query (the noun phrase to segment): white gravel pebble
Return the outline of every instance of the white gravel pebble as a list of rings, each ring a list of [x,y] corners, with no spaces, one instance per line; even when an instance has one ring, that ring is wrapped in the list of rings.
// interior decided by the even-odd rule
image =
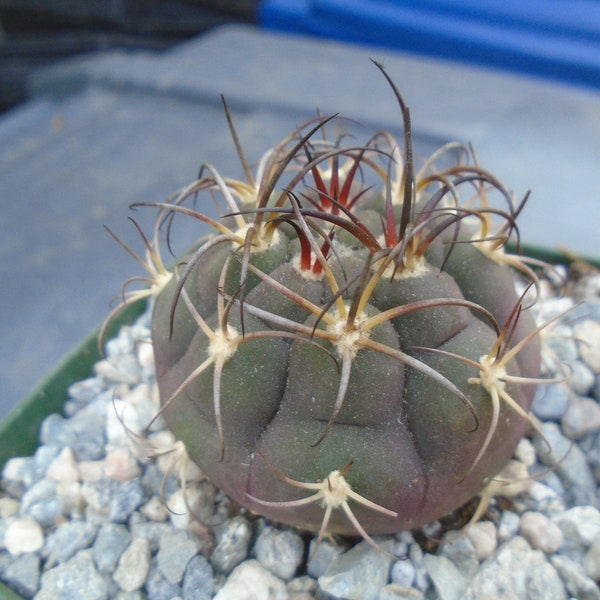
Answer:
[[[538,512],[529,511],[524,513],[521,517],[520,524],[520,533],[529,543],[533,548],[541,550],[547,554],[551,554],[555,552],[562,546],[564,539],[562,531],[556,524],[543,514]]]
[[[579,346],[579,351],[584,362],[596,373],[600,373],[600,323],[593,320],[587,320],[575,324],[574,330]]]
[[[392,582],[404,588],[410,588],[415,578],[416,569],[410,559],[396,561],[392,566],[391,573],[391,578]]]
[[[236,567],[230,574],[225,584],[219,591],[213,599],[217,600],[288,600],[288,595],[285,583],[267,570],[256,559],[250,559]]]
[[[592,506],[576,506],[556,516],[553,520],[561,529],[565,537],[578,542],[587,547],[591,546],[594,541],[600,536],[600,511]]]
[[[28,517],[14,519],[8,526],[5,533],[4,541],[4,545],[11,555],[16,556],[26,553],[40,551],[44,544],[44,536],[43,531],[39,524],[33,519]]]
[[[558,555],[553,555],[551,559],[552,564],[560,575],[568,592],[570,593],[571,597],[577,600],[600,600],[600,591],[597,584],[591,578],[587,576],[582,565],[578,562],[566,556]]]
[[[19,502],[15,499],[8,497],[0,497],[0,519],[7,519],[17,514],[19,509]]]
[[[583,560],[583,566],[588,576],[596,581],[600,581],[600,536],[597,536],[590,547]]]
[[[390,584],[381,589],[379,600],[425,600],[425,595],[419,589],[403,587],[396,584]]]
[[[568,377],[569,385],[575,393],[585,397],[593,388],[595,381],[595,374],[584,362],[577,360],[567,363],[570,370]]]
[[[140,475],[141,469],[139,464],[131,450],[128,446],[112,446],[107,448],[105,460],[104,458],[105,472],[106,476],[117,481],[128,481]]]
[[[349,600],[376,600],[382,587],[387,584],[392,561],[391,556],[378,551],[363,540],[356,545],[331,564],[327,570],[318,580],[320,589],[327,594]],[[393,546],[393,540],[389,537],[381,537],[374,540],[385,552],[391,553]]]
[[[562,429],[566,436],[574,440],[578,440],[589,434],[600,431],[600,406],[597,401],[593,399],[572,394],[567,409],[562,417],[561,424]]]
[[[493,554],[497,547],[498,533],[495,525],[489,521],[482,521],[474,524],[466,530],[466,535],[471,541],[474,547],[477,560],[482,561],[488,558]]]
[[[520,520],[519,515],[512,511],[505,511],[501,516],[498,528],[498,541],[504,542],[513,537],[518,533],[520,525]]]
[[[61,600],[65,599],[108,600],[108,584],[96,570],[89,552],[81,552],[69,560],[43,573],[41,580],[41,591],[35,596],[36,600]]]
[[[46,474],[47,478],[57,482],[78,482],[80,478],[78,467],[72,451],[70,447],[65,447],[55,459],[49,464]]]
[[[116,570],[113,577],[114,581],[119,585],[120,589],[126,592],[132,592],[141,589],[146,581],[148,575],[150,564],[150,551],[148,541],[143,538],[134,538],[129,546],[121,556]]]
[[[168,518],[169,512],[165,505],[158,496],[153,496],[140,508],[140,512],[151,521],[160,522],[165,522]]]
[[[539,600],[567,600],[567,595],[556,571],[546,559],[541,551],[532,549],[522,537],[518,536],[500,546],[497,554],[483,563],[482,567],[469,582],[466,590],[459,600],[496,600],[500,599]]]
[[[158,566],[165,579],[173,584],[179,584],[183,577],[187,563],[200,551],[201,545],[201,541],[191,533],[187,531],[177,531],[165,534],[161,538],[158,552],[156,557]]]
[[[435,556],[427,553],[424,558],[425,565],[436,589],[437,597],[441,600],[463,600],[467,583],[467,579],[461,571],[455,566],[453,562],[444,556]]]
[[[531,441],[527,438],[522,438],[518,444],[514,454],[514,457],[521,463],[527,467],[534,465],[537,459],[536,455],[536,451],[534,446]]]
[[[252,529],[248,521],[243,516],[237,516],[225,523],[220,533],[218,541],[211,557],[211,563],[216,571],[227,575],[239,564],[246,558],[252,535]]]
[[[288,582],[295,574],[302,560],[304,552],[304,544],[300,536],[295,532],[288,530],[280,530],[274,527],[266,526],[259,535],[255,543],[254,550],[256,557],[262,565],[278,577]]]

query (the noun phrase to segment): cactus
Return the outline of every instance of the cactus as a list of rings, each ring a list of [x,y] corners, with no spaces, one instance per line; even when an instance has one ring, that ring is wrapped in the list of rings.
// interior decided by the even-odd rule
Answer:
[[[157,231],[152,241],[145,237],[146,261],[135,255],[151,273],[151,288],[138,293],[154,297],[152,331],[162,415],[189,455],[215,484],[241,505],[276,521],[324,533],[371,536],[420,526],[446,515],[478,494],[511,457],[520,438],[534,424],[529,412],[540,369],[539,332],[526,310],[536,296],[535,261],[507,251],[507,241],[518,236],[516,220],[528,197],[519,202],[492,174],[480,167],[472,149],[453,143],[439,150],[417,170],[413,158],[409,109],[383,67],[376,63],[398,100],[404,133],[402,145],[388,132],[377,132],[365,145],[345,145],[321,135],[335,117],[318,116],[296,130],[262,158],[255,175],[249,167],[226,105],[225,111],[246,181],[224,178],[214,166],[205,164],[197,180],[165,203],[143,203],[159,208]],[[214,229],[168,272],[160,259],[158,229],[172,235],[173,216],[181,214],[208,224]],[[219,220],[208,217],[189,202],[206,191],[223,199],[225,208]],[[522,296],[515,293],[515,272],[531,282]],[[449,166],[435,166],[450,155],[459,157]]]

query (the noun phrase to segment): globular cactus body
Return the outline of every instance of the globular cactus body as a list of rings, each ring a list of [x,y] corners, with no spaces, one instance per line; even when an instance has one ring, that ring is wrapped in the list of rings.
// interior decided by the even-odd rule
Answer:
[[[157,375],[164,418],[191,457],[220,489],[241,504],[272,519],[307,529],[367,536],[417,527],[449,513],[476,495],[507,462],[532,421],[527,417],[539,372],[539,353],[534,326],[515,291],[512,265],[533,278],[526,261],[505,253],[504,245],[515,229],[516,206],[511,195],[482,168],[460,164],[436,171],[431,165],[413,175],[409,111],[400,100],[405,129],[404,156],[389,134],[380,134],[362,148],[345,148],[329,142],[313,142],[314,131],[293,134],[262,160],[256,181],[246,167],[248,183],[224,179],[213,169],[169,204],[160,205],[162,222],[172,213],[185,212],[216,226],[217,231],[177,264],[170,281],[156,290],[152,325]],[[224,195],[228,214],[216,223],[183,205],[185,199],[208,188]],[[369,188],[362,179],[369,170],[382,182],[379,190]],[[492,209],[487,197],[493,187],[506,205]],[[468,188],[472,202],[462,204],[456,192],[460,186]],[[291,178],[287,189],[275,191],[286,172]],[[326,119],[317,119],[313,130],[318,130]]]

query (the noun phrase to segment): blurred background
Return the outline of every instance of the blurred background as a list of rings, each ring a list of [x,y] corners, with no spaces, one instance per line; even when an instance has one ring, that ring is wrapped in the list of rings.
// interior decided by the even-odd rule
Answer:
[[[73,55],[119,49],[164,50],[183,40],[227,23],[246,23],[265,28],[375,45],[544,77],[600,88],[600,4],[595,0],[449,0],[104,0],[0,0],[0,107],[5,108],[24,100],[28,94],[28,75],[32,70]]]
[[[533,194],[521,221],[524,242],[549,248],[565,246],[579,255],[599,257],[600,200],[596,178],[600,165],[600,3],[596,0],[552,0],[528,2],[489,0],[289,0],[285,1],[215,0],[0,0],[0,420],[50,372],[70,349],[105,318],[125,278],[140,274],[139,268],[105,232],[105,223],[138,251],[142,251],[138,235],[127,219],[132,201],[161,201],[194,178],[202,162],[211,161],[222,172],[237,178],[242,172],[229,137],[218,95],[225,93],[246,151],[252,161],[317,110],[342,113],[356,120],[350,131],[362,141],[382,126],[400,134],[399,114],[393,98],[368,59],[382,60],[411,107],[417,152],[423,156],[447,141],[474,142],[481,163],[495,172],[521,197],[530,188]],[[176,249],[182,250],[204,231],[181,219]],[[139,210],[133,215],[145,228],[152,226],[153,212]]]
[[[118,50],[146,50],[158,52],[165,50],[181,41],[221,25],[232,22],[257,23],[258,1],[254,0],[84,0],[0,0],[0,106],[5,109],[26,99],[29,95],[28,82],[30,74],[35,70],[72,56]]]

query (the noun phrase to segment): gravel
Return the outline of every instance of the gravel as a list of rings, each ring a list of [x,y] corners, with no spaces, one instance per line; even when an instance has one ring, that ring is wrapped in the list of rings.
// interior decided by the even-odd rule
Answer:
[[[176,465],[177,446],[159,417],[143,442],[144,427],[157,412],[148,312],[107,344],[106,358],[97,364],[93,376],[70,386],[63,415],[48,415],[40,429],[40,446],[33,456],[12,458],[3,469],[0,496],[0,580],[25,599],[130,599],[307,600],[311,598],[377,600],[415,599],[444,600],[517,598],[526,600],[575,598],[600,600],[600,349],[600,275],[593,272],[571,286],[568,296],[558,297],[551,283],[541,282],[542,302],[536,308],[540,322],[572,307],[567,316],[543,332],[546,377],[566,376],[567,382],[539,388],[532,410],[550,447],[538,434],[522,441],[515,455],[532,477],[509,502],[493,497],[485,519],[464,530],[453,531],[443,522],[430,524],[422,530],[375,538],[384,553],[358,539],[323,540],[317,548],[315,536],[249,514],[208,483],[194,465]],[[182,477],[189,483],[184,494],[178,484]],[[405,558],[395,561],[388,552]]]

